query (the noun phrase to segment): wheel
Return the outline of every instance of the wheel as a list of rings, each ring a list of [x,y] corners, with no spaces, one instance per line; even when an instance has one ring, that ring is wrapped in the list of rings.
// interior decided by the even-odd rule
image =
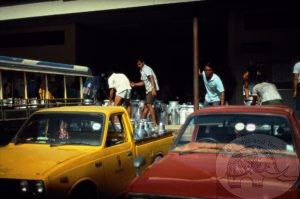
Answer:
[[[159,155],[155,157],[153,161],[153,163],[158,162],[161,158],[162,160],[162,156]]]
[[[90,183],[84,183],[80,185],[73,190],[69,198],[70,199],[97,199],[97,192],[96,187],[95,187]]]

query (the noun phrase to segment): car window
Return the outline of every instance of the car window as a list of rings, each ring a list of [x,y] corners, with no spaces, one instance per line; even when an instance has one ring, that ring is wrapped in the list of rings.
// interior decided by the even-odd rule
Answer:
[[[117,114],[111,115],[109,119],[108,130],[106,141],[106,147],[108,147],[120,144],[126,142],[126,135],[124,127],[123,114],[119,113],[121,114]]]
[[[96,146],[101,144],[101,140],[103,133],[103,128],[104,116],[97,114],[78,114],[74,113],[70,114],[64,113],[43,113],[33,115],[24,125],[17,134],[15,138],[15,143],[22,143],[51,144],[63,144],[86,145],[92,145]]]

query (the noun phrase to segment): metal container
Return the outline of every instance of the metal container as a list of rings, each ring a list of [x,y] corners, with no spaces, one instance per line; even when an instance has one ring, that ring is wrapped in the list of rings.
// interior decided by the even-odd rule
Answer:
[[[91,99],[84,99],[83,104],[85,105],[89,105],[93,104],[93,100]]]
[[[27,102],[27,100],[25,99],[18,99],[18,104],[20,105],[19,108],[20,109],[26,109],[27,107],[26,108]]]
[[[130,101],[131,105],[131,113],[130,117],[135,120],[136,120],[136,115],[139,110],[139,104],[140,100],[132,100]]]
[[[187,116],[188,108],[186,104],[182,104],[180,108],[180,124],[184,124],[185,121]]]
[[[163,122],[161,123],[167,124],[168,122],[168,114],[167,105],[161,101],[160,100],[156,100],[154,104],[154,108],[156,116],[157,122],[159,123]]]
[[[139,101],[138,109],[135,113],[135,117],[134,115],[135,120],[139,122],[142,118],[143,110],[144,112],[145,102],[142,100]]]
[[[105,100],[103,100],[102,105],[103,106],[108,106],[109,102],[109,100],[107,99]]]
[[[143,121],[139,122],[136,129],[135,130],[135,138],[138,139],[142,139],[148,136],[146,131],[145,130],[145,123],[146,122]]]
[[[158,132],[159,135],[164,134],[166,132],[165,125],[164,123],[159,123]]]
[[[148,136],[153,136],[156,132],[155,133],[156,130],[154,126],[153,122],[147,122],[148,128]]]
[[[12,107],[14,103],[14,102],[13,98],[7,98],[6,100],[6,104],[8,107]]]
[[[38,105],[38,101],[37,98],[31,98],[29,101],[31,105]]]
[[[146,136],[146,137],[150,137],[151,135],[151,128],[150,130],[149,125],[146,119],[142,119],[144,120],[141,120],[141,122],[144,122],[144,129],[147,135]]]
[[[177,101],[170,101],[168,107],[168,114],[169,122],[167,123],[174,125],[179,124],[179,110],[180,106],[179,108],[179,102]]]

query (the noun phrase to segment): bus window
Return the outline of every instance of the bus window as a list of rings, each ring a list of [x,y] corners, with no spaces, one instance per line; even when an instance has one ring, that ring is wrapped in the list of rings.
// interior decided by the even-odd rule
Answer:
[[[80,98],[80,78],[75,76],[66,76],[66,84],[67,94],[67,98]]]
[[[52,75],[48,75],[48,88],[49,92],[53,95],[56,100],[56,101],[60,99],[64,99],[64,84],[63,75],[56,75],[50,74]]]
[[[3,97],[4,99],[11,98],[25,98],[24,93],[24,76],[23,78],[24,73],[23,72],[11,71],[2,71],[3,91]]]
[[[44,79],[44,75],[37,73],[32,73],[28,72],[30,73],[26,73],[27,87],[28,98],[40,98],[39,93],[39,88],[41,84],[41,83],[45,81]]]

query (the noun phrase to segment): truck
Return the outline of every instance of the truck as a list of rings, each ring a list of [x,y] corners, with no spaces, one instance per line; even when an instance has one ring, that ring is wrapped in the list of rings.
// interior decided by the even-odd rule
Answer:
[[[133,123],[124,107],[120,106],[111,106],[79,105],[47,108],[35,111],[22,125],[12,140],[7,145],[0,147],[0,195],[5,195],[11,198],[100,198],[116,198],[126,187],[127,183],[135,177],[135,169],[133,163],[135,157],[145,157],[145,165],[142,170],[167,154],[170,149],[174,139],[173,132],[169,131],[160,134],[156,133],[142,138],[135,136],[135,131]]]

